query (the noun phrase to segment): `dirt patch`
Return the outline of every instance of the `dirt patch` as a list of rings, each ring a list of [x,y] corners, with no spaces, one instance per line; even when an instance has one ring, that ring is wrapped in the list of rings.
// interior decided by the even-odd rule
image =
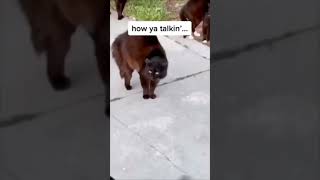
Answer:
[[[171,18],[168,20],[179,20],[179,14],[181,7],[188,1],[186,0],[167,0],[166,5],[167,10],[169,14],[169,18]]]

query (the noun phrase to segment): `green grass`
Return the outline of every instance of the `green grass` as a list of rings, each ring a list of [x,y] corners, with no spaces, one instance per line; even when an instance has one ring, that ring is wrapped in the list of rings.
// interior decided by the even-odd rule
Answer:
[[[124,12],[125,15],[130,17],[134,17],[138,20],[153,21],[161,21],[168,20],[169,18],[169,12],[167,12],[166,4],[166,0],[128,0]],[[115,2],[111,0],[111,6],[114,10],[115,8]]]
[[[135,0],[129,2],[127,8],[127,12],[129,16],[133,15],[136,19],[141,20],[152,21],[156,21],[167,20],[168,14],[167,16],[167,12],[164,0]]]

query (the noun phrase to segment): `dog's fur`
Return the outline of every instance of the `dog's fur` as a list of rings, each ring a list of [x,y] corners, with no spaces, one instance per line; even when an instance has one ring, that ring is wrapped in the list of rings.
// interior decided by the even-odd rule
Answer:
[[[77,27],[83,26],[93,40],[95,48],[95,53],[99,69],[103,81],[106,85],[109,78],[109,25],[106,12],[107,2],[104,0],[19,0],[20,6],[26,17],[31,29],[31,39],[35,50],[38,54],[45,53],[47,58],[47,73],[49,81],[55,90],[64,90],[70,88],[70,80],[65,74],[65,58],[69,50],[71,38]]]

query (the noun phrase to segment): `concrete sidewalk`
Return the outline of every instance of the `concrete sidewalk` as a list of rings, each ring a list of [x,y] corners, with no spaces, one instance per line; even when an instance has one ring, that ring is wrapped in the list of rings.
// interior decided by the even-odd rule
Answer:
[[[210,49],[206,46],[193,40],[189,40],[188,44],[179,42],[183,41],[181,37],[167,38],[169,37],[158,37],[166,52],[169,60],[168,76],[162,81],[156,91],[158,98],[154,100],[144,100],[142,97],[142,90],[137,73],[135,73],[132,80],[133,90],[129,91],[125,90],[123,82],[120,78],[118,68],[112,58],[111,61],[111,134],[111,168],[110,173],[117,179],[137,179],[141,180],[152,179],[159,179],[163,180],[176,179],[182,175],[188,175],[195,179],[199,180],[210,179],[210,85],[210,63],[209,59]],[[120,34],[127,30],[127,18],[120,21],[116,20],[115,12],[112,12],[111,19],[111,44],[118,34]]]
[[[215,179],[232,180],[314,180],[320,179],[319,139],[320,135],[320,100],[319,96],[320,88],[320,60],[319,41],[320,37],[319,14],[320,1],[311,0],[301,1],[297,0],[285,1],[245,1],[226,0],[222,1],[216,1],[214,13],[215,21],[213,28],[215,42],[212,48],[215,62],[212,69],[214,75],[211,88],[215,88],[214,101],[215,110],[214,115],[214,127],[211,132],[214,139],[214,153]]]
[[[281,180],[285,179],[296,180],[317,180],[320,176],[319,170],[320,164],[319,158],[320,102],[319,96],[320,88],[319,84],[320,76],[319,30],[312,32],[303,33],[287,39],[274,43],[272,47],[262,47],[248,52],[244,52],[233,58],[221,60],[215,64],[215,78],[212,86],[215,90],[215,127],[212,134],[215,139],[215,155],[216,179],[235,180],[245,180],[249,179],[256,180]]]

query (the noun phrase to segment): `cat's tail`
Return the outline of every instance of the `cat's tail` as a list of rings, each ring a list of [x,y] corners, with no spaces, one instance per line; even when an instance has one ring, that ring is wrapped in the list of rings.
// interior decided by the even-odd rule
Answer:
[[[120,50],[121,51],[120,45],[121,47],[121,42],[119,38],[116,38],[112,45],[112,55],[115,60],[116,63],[120,70],[120,77],[123,78],[124,78],[124,74],[121,70],[121,65],[123,61],[121,54]]]
[[[30,26],[31,30],[31,39],[33,47],[37,54],[39,55],[44,52],[45,48],[46,41],[46,37],[42,31],[41,28],[41,21],[39,21],[39,15],[41,18],[41,14],[39,14],[39,10],[41,7],[41,3],[45,2],[44,1],[34,0],[18,0],[18,2],[23,13]]]

